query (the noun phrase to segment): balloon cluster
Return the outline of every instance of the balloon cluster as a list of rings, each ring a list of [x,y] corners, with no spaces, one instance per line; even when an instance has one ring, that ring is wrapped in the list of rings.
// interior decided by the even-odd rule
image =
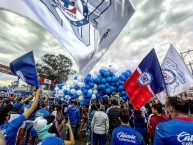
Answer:
[[[127,79],[131,76],[132,72],[128,70],[124,72],[119,76],[117,74],[117,69],[111,66],[103,66],[99,71],[95,70],[93,74],[88,74],[84,79],[80,76],[75,76],[73,81],[71,85],[58,84],[52,96],[56,96],[57,100],[63,100],[67,101],[70,99],[74,100],[75,99],[79,101],[81,106],[86,105],[88,105],[91,99],[106,99],[109,97],[116,95],[120,96],[125,102],[128,98],[128,96],[123,85]]]
[[[94,84],[94,79],[90,77],[92,76],[89,73],[84,80],[81,76],[75,76],[72,84],[69,85],[71,86],[61,84],[57,85],[57,87],[55,89],[56,92],[55,95],[56,96],[58,100],[62,100],[62,97],[64,97],[64,100],[67,101],[70,99],[75,100],[73,99],[77,99],[80,103],[80,105],[88,105],[90,101],[90,99],[96,99],[97,90],[97,86],[98,85]]]

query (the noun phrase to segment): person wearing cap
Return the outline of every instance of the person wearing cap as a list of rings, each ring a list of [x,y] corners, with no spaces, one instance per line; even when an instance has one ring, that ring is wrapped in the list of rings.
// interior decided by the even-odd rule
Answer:
[[[10,122],[6,122],[8,121],[8,113],[11,109],[12,111],[13,106],[8,108],[6,106],[2,108],[0,108],[0,115],[1,113],[0,122],[0,129],[4,136],[6,143],[6,145],[15,145],[16,143],[16,141],[17,133],[20,127],[26,119],[30,118],[29,117],[33,112],[36,108],[39,100],[39,95],[40,95],[42,90],[39,88],[36,92],[33,103],[32,104],[30,108],[28,109],[21,115]]]
[[[154,140],[154,145],[192,145],[193,143],[193,119],[189,118],[188,113],[189,115],[189,111],[193,106],[192,107],[193,104],[189,103],[188,100],[183,100],[182,98],[176,97],[168,97],[166,103],[166,113],[171,119],[170,121],[159,123],[156,128]]]
[[[145,143],[141,134],[140,133],[129,126],[129,113],[127,109],[122,109],[121,108],[120,113],[121,126],[114,129],[112,135],[110,145],[145,145]]]
[[[33,128],[37,131],[38,137],[40,141],[39,145],[74,145],[75,141],[74,142],[74,137],[71,126],[69,120],[68,121],[66,124],[66,126],[67,126],[69,130],[70,140],[62,140],[61,138],[57,137],[56,133],[52,132],[50,132],[51,127],[54,125],[53,122],[55,118],[52,114],[53,118],[53,119],[50,120],[48,116],[44,118],[42,117],[37,117],[34,122]]]
[[[99,111],[95,112],[94,116],[93,117],[91,124],[91,129],[93,132],[93,136],[92,145],[106,145],[106,134],[108,133],[109,127],[109,120],[107,114],[103,111],[105,111],[105,106],[103,105],[101,105]]]

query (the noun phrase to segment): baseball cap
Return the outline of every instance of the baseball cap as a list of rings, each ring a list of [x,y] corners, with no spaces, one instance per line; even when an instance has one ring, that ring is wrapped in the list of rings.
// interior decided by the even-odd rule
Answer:
[[[16,110],[14,111],[21,109],[22,108],[22,104],[20,103],[14,103],[13,106],[13,110]]]
[[[36,131],[40,130],[42,128],[47,125],[47,120],[42,117],[37,117],[34,122],[34,125],[33,126]]]

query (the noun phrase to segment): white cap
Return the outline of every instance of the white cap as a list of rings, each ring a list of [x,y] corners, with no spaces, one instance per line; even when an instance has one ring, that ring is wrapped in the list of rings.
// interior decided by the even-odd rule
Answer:
[[[47,125],[47,120],[42,117],[37,117],[34,122],[34,125],[33,126],[36,131],[40,130],[42,128]]]

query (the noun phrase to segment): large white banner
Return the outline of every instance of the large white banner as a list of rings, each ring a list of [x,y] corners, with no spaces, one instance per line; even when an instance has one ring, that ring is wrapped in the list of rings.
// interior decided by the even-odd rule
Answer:
[[[98,61],[104,54],[116,38],[127,23],[135,11],[130,1],[131,0],[0,0],[0,8],[11,11],[20,15],[28,18],[36,22],[42,26],[46,29],[57,38],[73,57],[79,67],[80,74],[85,75],[89,72]]]
[[[160,100],[165,102],[166,94],[171,97],[179,94],[189,89],[193,86],[193,77],[190,71],[187,66],[182,59],[176,50],[173,46],[174,45],[170,45],[170,47],[167,52],[161,66],[164,79],[166,86],[166,91],[165,96],[163,92],[162,95],[163,96],[158,96],[158,97]]]

